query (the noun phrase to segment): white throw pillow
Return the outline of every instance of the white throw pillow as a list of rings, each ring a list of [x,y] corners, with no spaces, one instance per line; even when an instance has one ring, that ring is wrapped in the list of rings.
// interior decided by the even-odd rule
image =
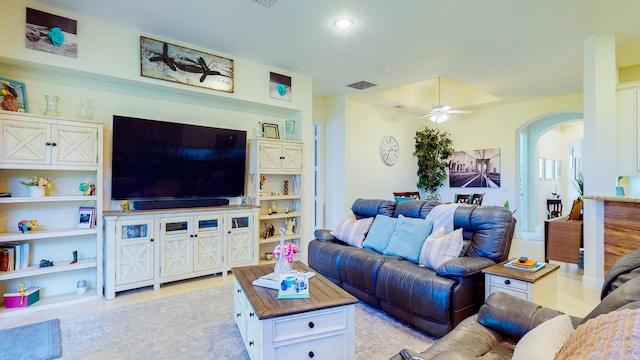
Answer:
[[[374,217],[364,218],[358,220],[353,212],[349,211],[337,226],[331,233],[335,238],[355,247],[362,247],[365,236],[369,230],[374,219]]]
[[[554,359],[555,355],[562,347],[566,340],[574,330],[569,316],[565,314],[548,320],[537,326],[522,337],[515,347],[512,359],[517,360],[537,360]]]
[[[463,246],[463,240],[462,227],[456,230],[447,234],[444,227],[441,227],[429,235],[423,245],[420,253],[419,264],[430,268],[436,270],[440,265],[449,260],[459,257],[461,251]]]

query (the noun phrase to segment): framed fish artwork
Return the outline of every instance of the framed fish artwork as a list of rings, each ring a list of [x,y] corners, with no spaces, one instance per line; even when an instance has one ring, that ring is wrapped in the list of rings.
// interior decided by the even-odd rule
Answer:
[[[141,36],[140,40],[141,52],[141,76],[159,79],[226,92],[234,92],[234,60],[184,47],[148,38]]]

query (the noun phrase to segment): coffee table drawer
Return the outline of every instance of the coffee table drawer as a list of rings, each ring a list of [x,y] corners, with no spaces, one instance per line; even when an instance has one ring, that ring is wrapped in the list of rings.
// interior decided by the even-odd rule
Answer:
[[[346,359],[350,358],[347,353],[347,346],[346,333],[336,334],[309,340],[303,342],[295,343],[284,346],[278,346],[274,348],[275,359],[306,359],[321,360],[325,359],[329,360],[342,359]]]
[[[301,315],[297,315],[293,317],[286,317],[280,319],[276,318],[273,323],[273,342],[275,342],[303,337],[306,336],[324,333],[332,331],[343,330],[347,328],[347,316],[345,307],[336,309],[329,309],[316,311]]]

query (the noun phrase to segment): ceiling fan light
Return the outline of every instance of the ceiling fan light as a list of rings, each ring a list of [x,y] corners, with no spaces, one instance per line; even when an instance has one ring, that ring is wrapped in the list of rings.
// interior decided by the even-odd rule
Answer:
[[[449,115],[446,113],[438,113],[430,116],[430,120],[435,123],[441,123],[445,122],[449,119]]]

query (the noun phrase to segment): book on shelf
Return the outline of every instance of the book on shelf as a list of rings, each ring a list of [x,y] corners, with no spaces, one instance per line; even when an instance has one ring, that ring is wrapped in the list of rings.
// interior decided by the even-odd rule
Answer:
[[[278,274],[272,272],[257,279],[253,281],[252,285],[278,290],[281,288],[279,279]],[[303,272],[307,275],[307,279],[311,278],[316,274],[313,272]],[[291,272],[299,272],[295,270]]]
[[[533,262],[533,265],[524,266],[522,262],[521,264],[518,259],[515,259],[505,264],[504,267],[507,268],[514,269],[522,271],[533,272],[537,271],[544,267],[545,264],[541,262],[538,262],[534,260],[527,260]]]
[[[2,258],[0,262],[0,271],[9,272],[15,270],[15,247],[5,245],[0,247],[2,250]]]

